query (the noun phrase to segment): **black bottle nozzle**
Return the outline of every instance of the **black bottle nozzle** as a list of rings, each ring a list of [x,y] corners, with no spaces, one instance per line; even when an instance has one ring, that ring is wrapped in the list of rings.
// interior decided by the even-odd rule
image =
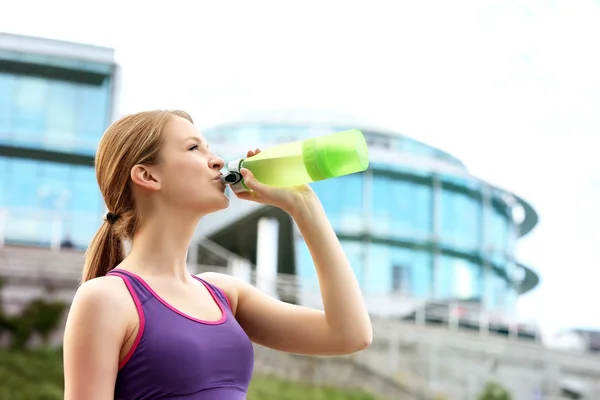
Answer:
[[[220,179],[223,184],[228,184],[232,185],[237,183],[241,181],[243,178],[241,174],[237,172],[230,172],[226,175],[221,175]]]

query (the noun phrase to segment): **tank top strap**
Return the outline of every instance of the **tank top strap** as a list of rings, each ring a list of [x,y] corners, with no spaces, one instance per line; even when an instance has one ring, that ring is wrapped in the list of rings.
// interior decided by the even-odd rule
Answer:
[[[130,291],[133,290],[138,299],[139,299],[140,305],[144,303],[153,297],[151,292],[142,281],[138,279],[136,275],[124,270],[116,268],[107,273],[107,276],[119,276],[124,280]]]
[[[192,277],[199,281],[211,289],[217,298],[221,303],[221,304],[232,312],[231,304],[230,303],[228,298],[222,290],[218,287],[210,283],[203,279],[199,278],[199,277],[192,274]]]

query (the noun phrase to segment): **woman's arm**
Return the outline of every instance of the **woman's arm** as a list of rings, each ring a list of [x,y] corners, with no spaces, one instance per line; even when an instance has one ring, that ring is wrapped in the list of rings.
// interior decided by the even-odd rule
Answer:
[[[236,313],[236,317],[247,333],[254,342],[276,349],[294,353],[328,355],[347,354],[361,350],[369,346],[372,340],[372,327],[357,280],[352,271],[351,267],[318,199],[312,190],[308,189],[290,211],[311,253],[319,280],[324,307],[324,311],[288,304],[269,297],[250,285],[231,277],[215,274],[203,274],[202,277],[222,287],[229,295]],[[246,180],[247,185],[260,193],[262,188],[256,189],[256,183]]]
[[[67,320],[64,337],[64,348],[65,400],[77,400],[81,399],[98,400],[105,400],[114,399],[115,384],[118,368],[120,351],[124,340],[128,324],[122,297],[123,290],[127,290],[119,277],[104,277],[85,282],[76,292]]]
[[[370,320],[359,285],[349,262],[320,202],[314,194],[308,197],[302,207],[297,208],[296,212],[292,215],[311,254],[318,276],[325,313],[325,320],[329,331],[338,336],[341,340],[361,349],[369,345],[372,339],[372,328]]]

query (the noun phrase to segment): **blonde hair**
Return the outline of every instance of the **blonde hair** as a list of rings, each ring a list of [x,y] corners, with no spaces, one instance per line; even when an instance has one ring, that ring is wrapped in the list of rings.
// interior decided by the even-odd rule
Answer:
[[[86,252],[82,278],[82,282],[105,275],[122,261],[125,255],[124,240],[132,238],[139,216],[136,210],[131,188],[130,173],[132,168],[138,164],[150,165],[158,162],[159,156],[163,141],[163,130],[173,116],[183,117],[193,123],[191,116],[183,111],[154,110],[142,112],[126,116],[112,124],[105,132],[99,144],[95,160],[96,175],[99,187],[106,206],[110,213],[119,216],[115,221],[105,220],[93,238]]]

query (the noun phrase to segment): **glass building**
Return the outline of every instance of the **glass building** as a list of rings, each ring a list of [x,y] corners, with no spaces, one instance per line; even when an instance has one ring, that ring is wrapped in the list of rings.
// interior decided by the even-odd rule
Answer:
[[[99,139],[113,117],[116,68],[113,49],[2,33],[0,37],[0,222],[4,240],[8,243],[59,246],[61,241],[66,245],[85,248],[99,224],[98,217],[104,208],[95,177],[93,158]]]
[[[447,153],[400,134],[349,118],[307,110],[261,113],[203,131],[217,153],[229,160],[244,156],[248,150],[354,128],[362,129],[370,146],[370,167],[366,172],[311,184],[320,198],[350,260],[372,310],[383,310],[396,296],[443,301],[473,301],[491,310],[512,311],[518,296],[537,286],[538,275],[514,258],[517,240],[537,225],[537,214],[528,203],[515,194],[472,176],[461,162]],[[66,42],[5,34],[0,34],[0,243],[22,244],[59,247],[64,244],[84,250],[97,229],[105,209],[95,179],[93,157],[100,137],[115,115],[119,73],[112,49]],[[316,273],[304,241],[288,215],[276,209],[238,201],[231,195],[232,203],[228,210],[208,216],[198,227],[196,243],[207,237],[220,248],[207,253],[200,250],[189,253],[200,263],[216,265],[219,251],[234,253],[256,265],[257,286],[267,290],[276,273],[294,275],[300,284],[299,297],[290,301],[312,304],[317,282]]]
[[[381,309],[395,296],[448,301],[469,301],[482,305],[489,310],[512,311],[519,295],[535,288],[539,278],[532,270],[515,259],[515,247],[519,238],[531,231],[537,223],[538,217],[532,206],[515,194],[472,176],[458,159],[444,152],[403,135],[346,118],[333,118],[311,112],[275,112],[256,116],[211,128],[204,132],[215,151],[229,160],[244,156],[247,149],[272,145],[353,128],[361,128],[369,145],[371,167],[365,172],[311,184],[321,200],[333,226],[349,258],[372,309]],[[216,215],[199,228],[199,236],[209,238],[223,247],[255,262],[260,258],[260,241],[253,232],[260,229],[261,216],[270,215],[278,220],[278,235],[266,241],[278,241],[277,272],[297,275],[306,296],[299,302],[309,302],[307,296],[315,292],[317,277],[307,247],[288,216],[266,207],[249,206],[234,200],[225,215]]]

